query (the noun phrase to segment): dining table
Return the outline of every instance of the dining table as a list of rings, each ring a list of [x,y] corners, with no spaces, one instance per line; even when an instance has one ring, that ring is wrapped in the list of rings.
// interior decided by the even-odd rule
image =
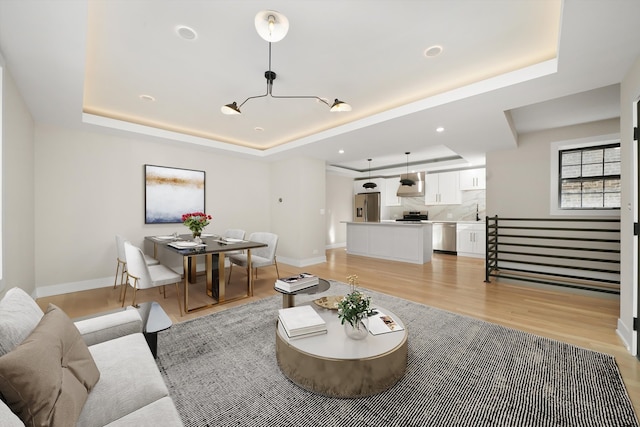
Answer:
[[[188,313],[208,308],[219,304],[223,304],[253,296],[253,279],[251,259],[251,250],[268,246],[264,243],[238,239],[233,239],[211,234],[204,234],[200,236],[200,241],[196,241],[190,234],[180,235],[170,235],[146,236],[145,239],[153,244],[153,255],[157,260],[159,251],[166,250],[182,256],[183,264],[183,283],[184,311]],[[246,294],[227,299],[226,294],[225,265],[226,253],[239,251],[247,254],[247,273]],[[205,259],[206,293],[212,299],[209,303],[195,307],[189,307],[189,285],[197,283],[197,261],[198,257]]]

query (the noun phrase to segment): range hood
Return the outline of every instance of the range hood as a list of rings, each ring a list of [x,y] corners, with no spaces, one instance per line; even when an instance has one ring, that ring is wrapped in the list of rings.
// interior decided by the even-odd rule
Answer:
[[[425,195],[425,172],[414,173],[402,174],[398,180],[409,179],[413,181],[415,185],[399,185],[397,192],[397,197],[420,197]]]

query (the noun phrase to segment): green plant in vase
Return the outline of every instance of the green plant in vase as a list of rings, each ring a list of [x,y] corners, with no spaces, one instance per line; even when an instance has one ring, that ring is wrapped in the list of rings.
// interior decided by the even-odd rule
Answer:
[[[370,306],[371,302],[370,297],[356,289],[358,283],[358,279],[357,275],[351,275],[347,277],[351,290],[338,304],[338,316],[341,320],[341,324],[345,325],[345,330],[348,336],[355,339],[362,339],[366,337],[368,333],[366,326],[368,322],[368,318],[373,312]]]

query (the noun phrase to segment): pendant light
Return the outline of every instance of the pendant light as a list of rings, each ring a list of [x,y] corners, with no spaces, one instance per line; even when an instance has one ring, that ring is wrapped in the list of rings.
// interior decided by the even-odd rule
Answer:
[[[369,165],[369,181],[363,184],[363,187],[366,189],[373,189],[377,187],[377,184],[373,182],[371,182],[370,171],[371,173],[371,163],[372,159],[368,159]]]
[[[404,179],[401,175],[401,177],[400,181],[401,185],[408,186],[412,186],[416,183],[411,179],[409,177],[408,164],[408,160],[410,152],[405,152],[405,153],[407,156],[407,172]]]
[[[285,15],[278,12],[270,10],[265,10],[258,13],[255,17],[254,22],[256,30],[263,39],[268,42],[268,70],[263,73],[267,83],[266,92],[263,94],[247,97],[242,103],[232,102],[221,107],[221,112],[226,115],[242,115],[241,108],[249,100],[266,97],[270,97],[280,99],[313,99],[324,104],[328,107],[330,112],[348,112],[352,110],[351,105],[336,98],[332,104],[327,100],[318,96],[312,95],[273,95],[273,84],[276,79],[277,75],[271,68],[271,51],[272,43],[280,42],[286,35],[289,28],[289,22]]]

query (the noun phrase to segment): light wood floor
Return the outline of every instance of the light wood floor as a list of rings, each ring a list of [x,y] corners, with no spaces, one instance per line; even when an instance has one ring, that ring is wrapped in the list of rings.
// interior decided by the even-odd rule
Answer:
[[[640,361],[630,355],[615,332],[619,313],[619,303],[617,297],[584,295],[566,290],[547,290],[528,285],[513,285],[502,283],[484,284],[484,260],[435,253],[431,263],[416,265],[347,255],[343,248],[327,251],[327,262],[301,269],[279,263],[280,276],[284,276],[304,271],[326,278],[346,282],[347,275],[356,274],[362,287],[393,295],[421,303],[558,340],[611,355],[615,357],[637,414],[640,414]],[[175,287],[167,286],[165,300],[156,288],[138,292],[137,301],[158,301],[174,321],[178,322],[223,310],[258,299],[277,294],[272,288],[276,276],[275,267],[260,268],[255,284],[254,297],[180,316],[178,310]],[[77,317],[119,307],[118,292],[110,287],[38,299],[38,303],[44,308],[50,302],[59,306],[71,317]],[[228,288],[228,295],[243,289],[246,276],[243,269],[235,267],[233,271],[232,281]],[[197,294],[198,285],[192,285],[190,293],[193,302],[207,297]],[[131,303],[130,291],[126,302]]]

